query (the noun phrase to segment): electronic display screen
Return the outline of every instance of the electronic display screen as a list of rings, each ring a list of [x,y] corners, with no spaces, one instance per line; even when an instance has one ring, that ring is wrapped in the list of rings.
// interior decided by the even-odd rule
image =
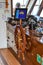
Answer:
[[[22,20],[26,19],[27,11],[27,9],[25,8],[17,8],[15,12],[15,18],[18,19],[22,19]]]

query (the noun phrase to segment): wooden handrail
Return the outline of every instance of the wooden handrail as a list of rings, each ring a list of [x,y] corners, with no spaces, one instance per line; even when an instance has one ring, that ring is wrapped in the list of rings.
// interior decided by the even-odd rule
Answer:
[[[8,8],[8,0],[6,0],[6,8]]]

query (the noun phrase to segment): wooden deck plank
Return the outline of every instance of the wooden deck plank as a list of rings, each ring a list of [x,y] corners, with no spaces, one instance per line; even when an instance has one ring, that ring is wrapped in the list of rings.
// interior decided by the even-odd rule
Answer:
[[[20,64],[17,60],[8,49],[3,49],[5,50],[1,50],[1,53],[4,58],[8,64],[9,65],[20,65]]]

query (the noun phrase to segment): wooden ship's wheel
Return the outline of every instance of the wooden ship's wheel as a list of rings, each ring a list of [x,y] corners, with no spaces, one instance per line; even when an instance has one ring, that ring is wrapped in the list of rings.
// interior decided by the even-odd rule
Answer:
[[[25,52],[28,48],[29,49],[28,43],[27,43],[25,31],[22,26],[21,23],[21,19],[20,21],[20,26],[16,26],[15,33],[15,41],[18,52],[18,57],[21,57],[22,55],[22,59],[25,60]]]

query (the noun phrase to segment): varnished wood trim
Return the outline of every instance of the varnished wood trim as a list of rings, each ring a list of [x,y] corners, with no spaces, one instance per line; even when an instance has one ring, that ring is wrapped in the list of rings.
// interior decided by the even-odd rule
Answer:
[[[6,8],[8,8],[8,0],[6,0]]]
[[[2,60],[4,65],[8,65],[1,53],[0,52],[0,56]]]

